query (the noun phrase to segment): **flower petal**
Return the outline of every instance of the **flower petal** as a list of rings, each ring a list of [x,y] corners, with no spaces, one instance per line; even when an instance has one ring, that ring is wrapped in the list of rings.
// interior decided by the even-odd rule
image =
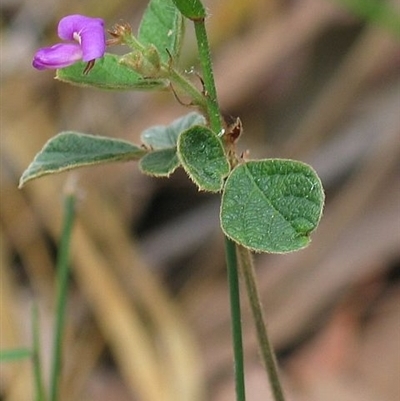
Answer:
[[[61,43],[48,47],[39,49],[35,54],[33,60],[32,64],[35,68],[40,70],[47,69],[54,69],[63,68],[73,64],[78,61],[82,58],[82,51],[81,47],[77,44],[65,44]]]
[[[82,57],[83,61],[89,61],[103,56],[106,48],[106,40],[104,26],[104,20],[100,18],[92,18],[77,14],[73,15],[67,16],[60,20],[58,27],[58,34],[61,39],[68,40],[76,40],[76,36],[78,35],[82,49],[83,56]]]
[[[69,15],[64,17],[59,21],[58,28],[58,35],[61,39],[66,40],[74,40],[74,33],[79,33],[84,27],[93,23],[99,24],[103,26],[104,22],[102,19],[89,17],[83,15],[77,14],[73,15]]]
[[[93,23],[87,26],[82,30],[80,34],[81,38],[81,46],[83,54],[82,61],[88,61],[102,57],[104,55],[106,47],[106,39],[105,35],[104,26]]]

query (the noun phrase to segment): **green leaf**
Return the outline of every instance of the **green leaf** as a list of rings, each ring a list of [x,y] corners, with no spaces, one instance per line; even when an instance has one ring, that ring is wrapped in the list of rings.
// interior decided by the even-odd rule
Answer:
[[[192,112],[175,120],[169,126],[154,126],[142,132],[141,139],[143,143],[155,150],[176,147],[179,135],[184,131],[194,125],[201,125],[206,123],[205,117],[196,112]]]
[[[204,116],[196,112],[192,112],[175,120],[169,126],[154,126],[142,132],[141,139],[145,145],[153,150],[142,158],[139,164],[140,169],[145,173],[150,175],[167,177],[174,172],[180,164],[177,154],[177,144],[178,138],[181,133],[194,125],[206,124]]]
[[[189,19],[194,21],[199,20],[203,20],[206,16],[206,12],[204,7],[201,1],[199,0],[173,0],[176,6],[185,17]]]
[[[173,0],[151,0],[146,9],[139,28],[138,37],[139,42],[146,46],[153,45],[158,49],[162,62],[169,62],[170,55],[174,58],[178,58],[180,53],[184,31],[183,18],[181,14],[174,5]]]
[[[180,164],[179,160],[176,153],[176,148],[174,147],[172,148],[168,148],[155,151],[147,154],[140,160],[139,165],[141,171],[149,175],[161,177],[167,177],[173,173]]]
[[[1,350],[0,353],[0,362],[11,362],[26,359],[32,356],[32,351],[26,348],[18,348],[20,349]]]
[[[221,190],[223,185],[224,179],[229,173],[230,167],[222,144],[220,140],[209,128],[200,125],[196,125],[183,132],[179,137],[178,142],[178,156],[182,165],[189,176],[197,185],[199,189],[213,192],[217,192]]]
[[[130,68],[120,63],[118,56],[106,53],[102,58],[96,60],[94,67],[86,75],[83,72],[87,64],[83,62],[79,62],[69,67],[57,70],[56,77],[60,81],[80,86],[111,90],[157,90],[166,88],[169,84],[168,80],[162,79],[155,79],[145,78]]]
[[[144,149],[124,140],[91,135],[69,131],[63,132],[50,139],[44,146],[42,150],[36,155],[33,161],[25,171],[21,177],[19,187],[21,187],[28,181],[45,175],[57,173],[67,170],[84,166],[108,162],[138,160],[147,152]]]
[[[317,226],[321,217],[324,203],[324,194],[321,182],[317,175],[310,166],[297,161],[278,159],[251,161],[238,165],[229,176],[226,182],[222,198],[221,211],[221,225],[223,230],[228,237],[240,244],[255,251],[279,253],[290,252],[307,246],[310,241],[309,235]]]

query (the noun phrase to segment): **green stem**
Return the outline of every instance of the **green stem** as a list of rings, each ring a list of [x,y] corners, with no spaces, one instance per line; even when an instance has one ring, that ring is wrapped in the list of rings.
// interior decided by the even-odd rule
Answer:
[[[57,296],[56,315],[54,331],[53,347],[52,364],[50,386],[50,401],[58,401],[60,375],[61,371],[62,350],[62,346],[65,323],[65,315],[67,300],[69,269],[69,261],[70,243],[75,211],[75,196],[72,191],[68,191],[65,196],[64,205],[64,211],[62,237],[59,248],[59,253],[57,263],[57,270],[58,274],[57,281]]]
[[[192,101],[193,105],[198,106],[202,112],[207,113],[207,105],[206,100],[202,93],[187,79],[170,64],[172,63],[167,63],[163,62],[161,65],[161,70],[174,86],[174,90],[184,93],[190,97]],[[146,47],[139,42],[136,37],[131,34],[126,34],[123,39],[123,42],[132,49],[138,51],[142,53],[143,57],[146,57]],[[151,63],[152,63],[152,60],[147,60]]]
[[[203,113],[207,114],[207,103],[205,98],[201,92],[187,79],[181,74],[173,68],[168,67],[164,63],[162,66],[163,69],[168,70],[168,77],[173,85],[175,91],[176,89],[179,94],[180,92],[184,93],[190,97],[193,105],[197,106]]]
[[[221,116],[218,104],[215,83],[213,73],[209,44],[204,19],[194,21],[195,32],[198,46],[199,56],[201,64],[205,90],[205,95],[210,123],[211,129],[218,135],[222,130]]]
[[[235,374],[236,396],[237,401],[245,401],[244,363],[242,337],[241,319],[240,296],[237,264],[236,245],[229,239],[225,237],[225,247],[227,264],[230,299],[232,334],[234,357]]]
[[[249,250],[241,246],[237,246],[240,260],[241,271],[245,282],[250,305],[255,323],[258,341],[262,359],[264,363],[267,372],[273,395],[275,401],[284,401],[284,394],[280,383],[275,355],[267,334],[267,331],[260,298],[256,283],[254,266],[251,255]]]
[[[32,311],[32,321],[33,343],[33,366],[35,389],[35,401],[45,401],[46,399],[43,382],[42,372],[42,368],[40,352],[40,339],[39,341],[40,333],[39,321],[38,310],[37,305],[34,305]]]
[[[161,65],[161,70],[166,77],[170,80],[174,87],[173,89],[179,93],[183,93],[187,95],[191,98],[193,105],[198,106],[203,113],[207,113],[207,103],[205,98],[201,92],[187,79],[170,64],[172,63],[167,63],[163,62]],[[124,43],[133,49],[138,51],[142,53],[143,57],[146,57],[146,47],[141,44],[133,35],[129,34],[124,37]],[[153,61],[147,60],[151,63]]]
[[[123,36],[123,43],[128,46],[133,50],[136,50],[143,53],[145,51],[146,47],[141,44],[137,39],[135,36],[130,33],[129,33]]]
[[[230,239],[225,238],[225,251],[226,255],[228,276],[230,299],[233,348],[234,356],[236,396],[236,401],[245,401],[245,391],[244,368],[241,318],[240,297],[236,250],[235,245]],[[211,129],[218,135],[222,131],[222,125],[221,116],[217,100],[217,96],[212,67],[211,56],[204,19],[194,20],[195,31],[203,76],[207,113]]]

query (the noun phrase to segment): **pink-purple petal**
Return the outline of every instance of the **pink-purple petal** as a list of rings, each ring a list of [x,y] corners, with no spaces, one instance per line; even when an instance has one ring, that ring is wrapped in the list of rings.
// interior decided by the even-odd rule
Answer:
[[[71,65],[79,61],[82,57],[82,51],[81,47],[77,44],[71,43],[61,43],[48,47],[39,49],[35,54],[33,60],[32,64],[35,68],[40,70],[47,69],[54,69],[63,68]]]
[[[101,57],[104,55],[106,47],[106,39],[104,30],[103,26],[99,26],[98,24],[91,24],[84,27],[80,33],[81,41],[81,45],[83,56],[83,61],[88,61],[96,59]]]
[[[74,35],[75,33],[79,33],[86,27],[90,25],[95,26],[101,27],[104,33],[104,20],[100,18],[93,18],[78,14],[73,15],[69,15],[61,19],[58,25],[58,35],[61,39],[66,40],[75,40]]]
[[[80,60],[87,62],[103,57],[106,49],[106,39],[104,25],[104,20],[100,18],[92,18],[76,14],[67,16],[61,19],[58,25],[58,34],[60,38],[71,43],[61,43],[50,47],[39,49],[35,55],[32,63],[35,68],[40,69],[54,69],[63,68],[71,65]]]

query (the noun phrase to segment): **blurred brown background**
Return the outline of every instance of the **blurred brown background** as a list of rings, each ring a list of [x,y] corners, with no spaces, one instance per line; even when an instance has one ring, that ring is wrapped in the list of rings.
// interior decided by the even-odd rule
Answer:
[[[232,116],[241,116],[245,131],[239,147],[255,158],[274,157],[295,158],[310,163],[320,175],[327,193],[325,215],[309,249],[289,255],[256,255],[257,274],[271,336],[279,358],[288,401],[400,400],[400,289],[399,284],[400,238],[400,188],[399,184],[400,126],[400,35],[393,29],[365,20],[344,6],[345,0],[210,0],[208,25],[221,108]],[[143,177],[134,163],[87,168],[76,172],[79,203],[72,250],[72,278],[68,312],[62,400],[165,401],[229,401],[234,399],[229,310],[222,235],[218,227],[218,197],[200,193],[180,170],[168,180]],[[176,103],[171,94],[101,92],[73,87],[54,81],[52,71],[38,72],[29,65],[35,49],[56,42],[56,25],[62,16],[76,12],[105,18],[108,28],[121,20],[130,22],[135,29],[147,2],[140,0],[97,1],[3,0],[1,4],[1,196],[0,208],[1,272],[0,315],[1,349],[31,345],[31,306],[39,304],[44,365],[47,379],[54,308],[54,261],[61,227],[62,193],[70,174],[46,177],[17,190],[18,178],[48,138],[65,129],[123,138],[138,142],[141,131],[150,125],[165,124],[189,111]],[[267,380],[259,359],[251,315],[243,292],[243,315],[248,401],[270,401]],[[32,400],[32,370],[29,362],[0,365],[0,399],[15,401]],[[198,68],[190,23],[181,62],[186,69]],[[395,12],[400,10],[398,1],[385,4]]]

